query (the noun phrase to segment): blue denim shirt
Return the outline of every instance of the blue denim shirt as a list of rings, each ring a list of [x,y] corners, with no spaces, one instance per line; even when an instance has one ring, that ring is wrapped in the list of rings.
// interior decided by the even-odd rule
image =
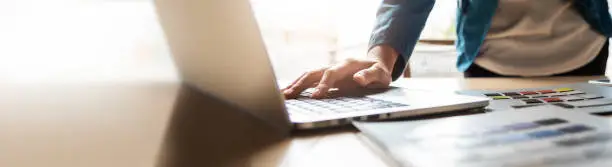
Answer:
[[[392,47],[400,54],[393,70],[392,76],[395,80],[401,75],[412,53],[431,10],[434,6],[435,0],[383,0],[377,14],[377,21],[370,40],[370,48],[375,46],[384,44]],[[474,61],[485,38],[488,31],[494,14],[498,6],[499,0],[458,0],[457,21],[456,31],[457,35],[456,47],[458,53],[457,66],[458,70],[462,72],[468,69]],[[608,4],[607,0],[574,0],[574,7],[580,12],[583,17],[595,30],[608,37],[612,36],[612,20],[608,8]]]

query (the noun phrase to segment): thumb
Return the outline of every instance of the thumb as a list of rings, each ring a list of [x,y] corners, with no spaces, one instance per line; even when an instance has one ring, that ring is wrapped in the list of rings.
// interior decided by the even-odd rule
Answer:
[[[389,73],[381,67],[376,64],[375,64],[370,67],[366,69],[360,71],[354,74],[353,79],[355,81],[360,85],[363,87],[372,88],[379,88],[388,87],[391,81],[391,77]]]

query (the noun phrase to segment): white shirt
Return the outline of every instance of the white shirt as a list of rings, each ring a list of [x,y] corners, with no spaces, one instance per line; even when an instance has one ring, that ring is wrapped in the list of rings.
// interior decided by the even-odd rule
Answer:
[[[529,76],[547,76],[571,71],[587,64],[596,57],[608,39],[594,30],[573,7],[571,0],[500,0],[499,6],[494,16],[488,33],[482,46],[480,55],[476,58],[475,63],[493,72],[504,75]]]

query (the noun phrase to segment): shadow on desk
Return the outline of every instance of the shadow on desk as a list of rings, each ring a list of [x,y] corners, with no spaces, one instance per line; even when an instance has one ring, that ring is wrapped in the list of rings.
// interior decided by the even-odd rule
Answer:
[[[306,131],[293,132],[291,138],[262,121],[225,102],[187,86],[181,86],[167,125],[158,155],[157,167],[177,167],[210,166],[218,167],[231,166],[280,166],[284,164],[293,164],[308,161],[304,156],[304,151],[313,150],[317,144],[324,140],[341,141],[353,142],[353,138],[343,138],[343,134],[351,136],[358,131],[352,126],[339,127]],[[407,118],[401,120],[409,120],[430,119],[451,116],[447,114],[436,114],[417,118]],[[330,147],[330,151],[338,148]],[[465,115],[470,112],[461,112]]]
[[[168,125],[159,155],[158,167],[217,166],[253,166],[248,157],[269,146],[279,142],[286,138],[283,134],[276,131],[268,125],[263,122],[258,120],[234,107],[222,101],[197,91],[193,88],[186,86],[182,86],[175,104],[173,112]]]

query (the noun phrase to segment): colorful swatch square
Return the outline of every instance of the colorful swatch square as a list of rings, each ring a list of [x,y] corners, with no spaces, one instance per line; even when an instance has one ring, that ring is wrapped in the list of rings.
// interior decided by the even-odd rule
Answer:
[[[522,101],[525,102],[527,104],[538,104],[543,103],[543,102],[537,99],[526,99]]]
[[[510,99],[510,97],[508,96],[492,96],[494,97],[490,97],[493,98],[495,100],[496,100]]]
[[[555,93],[557,92],[553,90],[539,90],[541,91],[536,91],[542,94]]]
[[[574,125],[570,126],[558,129],[558,130],[563,132],[566,133],[578,133],[593,130],[593,128],[583,125]]]
[[[527,99],[530,97],[526,96],[518,95],[520,96],[512,96],[513,99]]]
[[[504,96],[502,94],[498,93],[487,93],[483,95],[490,97],[497,96]]]
[[[575,90],[571,88],[558,88],[554,90],[557,90],[555,91],[562,92],[569,92]]]
[[[519,93],[522,93],[520,94],[527,95],[532,95],[539,94],[537,92],[533,91],[524,91]]]
[[[544,98],[540,99],[542,100],[549,103],[556,102],[562,102],[563,100],[559,98],[555,97],[550,97],[552,98]]]
[[[564,134],[563,132],[554,130],[541,130],[543,131],[539,131],[528,133],[527,135],[533,138],[539,139],[553,137],[560,136]]]
[[[559,124],[567,123],[568,121],[562,119],[556,118],[552,118],[550,119],[546,119],[535,121],[534,122],[534,123],[545,126]]]
[[[501,94],[504,94],[506,96],[517,96],[522,95],[520,93],[516,92],[506,92]]]

